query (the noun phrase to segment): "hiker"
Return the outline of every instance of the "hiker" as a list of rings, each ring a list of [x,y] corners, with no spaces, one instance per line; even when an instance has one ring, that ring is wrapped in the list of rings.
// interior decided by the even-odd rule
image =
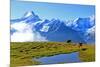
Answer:
[[[79,43],[79,47],[82,47],[83,45],[83,43]]]

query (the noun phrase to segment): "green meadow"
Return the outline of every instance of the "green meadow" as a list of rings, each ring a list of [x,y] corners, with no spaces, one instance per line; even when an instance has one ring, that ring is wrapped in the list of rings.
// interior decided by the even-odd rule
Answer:
[[[75,52],[79,52],[79,56],[82,62],[86,62],[95,61],[95,46],[93,45],[88,44],[84,44],[81,46],[78,44],[73,43],[59,42],[11,42],[11,44],[10,49],[11,47],[10,54],[10,58],[11,56],[10,61],[10,67],[24,66],[31,65],[39,65],[42,63],[35,60],[32,60],[32,58],[37,58],[49,56],[52,56],[60,54],[66,54]]]

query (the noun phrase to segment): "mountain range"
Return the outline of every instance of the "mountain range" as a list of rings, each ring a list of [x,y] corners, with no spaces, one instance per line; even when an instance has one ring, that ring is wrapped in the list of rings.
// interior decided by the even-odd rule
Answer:
[[[26,12],[21,18],[16,19],[12,19],[10,20],[11,24],[11,41],[18,42],[34,41],[53,41],[64,42],[68,40],[71,40],[73,42],[91,43],[95,43],[95,17],[94,15],[84,18],[77,18],[74,20],[69,20],[65,19],[68,21],[63,21],[59,19],[56,19],[54,18],[50,20],[46,19],[42,20],[41,18],[32,11],[28,11],[30,12]]]

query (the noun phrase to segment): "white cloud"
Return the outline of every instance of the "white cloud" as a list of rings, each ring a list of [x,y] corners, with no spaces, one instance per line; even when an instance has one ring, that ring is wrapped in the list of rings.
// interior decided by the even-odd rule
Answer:
[[[25,31],[25,29],[29,29],[30,25],[27,24],[23,22],[18,22],[20,23],[15,23],[11,25],[11,28],[15,29],[19,32]],[[31,29],[31,28],[30,27],[30,29]]]
[[[28,42],[37,41],[47,41],[45,37],[41,36],[39,33],[34,30],[34,32],[32,29],[34,24],[30,24],[30,25],[26,23],[22,22],[18,22],[20,23],[15,23],[11,25],[11,28],[13,28],[18,31],[16,32],[11,35],[11,42],[25,42],[30,41]]]
[[[93,26],[93,27],[89,29],[86,31],[88,35],[89,34],[91,37],[95,37],[95,26]]]
[[[93,15],[88,18],[90,18],[90,22],[94,21],[95,19],[95,15]]]
[[[89,41],[87,42],[91,41],[89,42],[93,41],[91,42],[95,41],[95,26],[93,26],[93,27],[88,29],[85,33],[84,35],[85,37],[85,41]]]

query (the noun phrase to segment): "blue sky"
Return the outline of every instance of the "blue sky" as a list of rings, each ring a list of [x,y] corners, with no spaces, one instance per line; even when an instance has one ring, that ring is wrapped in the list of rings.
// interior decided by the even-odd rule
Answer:
[[[51,3],[37,2],[27,2],[21,1],[11,0],[11,19],[16,19],[22,17],[24,14],[25,13],[29,11],[32,11],[36,14],[42,19],[48,19],[57,18],[61,20],[74,19],[78,18],[79,17],[84,17],[82,18],[90,16],[94,14],[95,14],[95,6],[91,5],[82,5],[68,4],[57,4]]]

